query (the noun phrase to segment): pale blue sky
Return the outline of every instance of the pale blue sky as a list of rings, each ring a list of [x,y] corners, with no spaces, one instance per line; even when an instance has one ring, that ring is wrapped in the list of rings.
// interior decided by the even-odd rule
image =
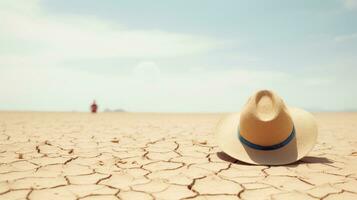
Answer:
[[[83,0],[69,1],[47,0],[0,0],[0,110],[85,111],[92,99],[97,99],[100,109],[109,108],[122,108],[130,111],[159,112],[225,112],[238,111],[250,95],[259,89],[274,89],[289,105],[314,110],[340,111],[357,109],[356,97],[357,75],[357,0],[273,1],[239,1],[235,0],[217,1],[209,0],[183,1],[129,1],[107,0],[97,1]]]

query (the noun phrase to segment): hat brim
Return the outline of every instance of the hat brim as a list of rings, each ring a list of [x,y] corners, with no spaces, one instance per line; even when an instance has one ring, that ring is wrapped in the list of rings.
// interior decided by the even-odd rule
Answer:
[[[292,163],[304,157],[315,145],[317,138],[317,126],[313,116],[309,113],[301,109],[295,108],[289,108],[290,113],[295,127],[295,136],[287,145],[275,150],[257,150],[244,145],[238,138],[238,131],[240,119],[240,113],[231,114],[220,121],[215,132],[217,144],[228,155],[236,159],[247,163],[259,165],[282,165]]]

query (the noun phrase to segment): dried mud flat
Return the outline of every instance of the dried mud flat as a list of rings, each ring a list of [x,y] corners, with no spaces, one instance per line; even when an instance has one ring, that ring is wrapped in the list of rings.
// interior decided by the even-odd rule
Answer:
[[[0,117],[0,199],[163,199],[327,199],[357,199],[357,113],[323,113],[315,114],[319,125],[318,143],[310,154],[299,162],[285,166],[254,166],[245,164],[230,158],[220,151],[214,140],[213,131],[223,114],[143,114],[121,113],[101,113],[94,115],[86,113],[19,113],[1,112]]]

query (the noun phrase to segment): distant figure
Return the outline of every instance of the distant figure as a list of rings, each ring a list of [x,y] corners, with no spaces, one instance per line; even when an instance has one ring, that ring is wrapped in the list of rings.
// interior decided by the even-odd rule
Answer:
[[[92,113],[96,113],[98,108],[98,107],[95,100],[94,100],[91,106],[91,111]]]

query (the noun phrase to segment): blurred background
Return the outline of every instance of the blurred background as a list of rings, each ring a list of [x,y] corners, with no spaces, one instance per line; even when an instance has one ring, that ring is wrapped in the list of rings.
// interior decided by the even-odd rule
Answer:
[[[93,99],[97,100],[100,110],[109,109],[121,109],[137,112],[228,112],[239,111],[250,95],[259,89],[273,89],[290,105],[301,107],[313,111],[357,111],[357,0],[306,0],[298,1],[276,0],[269,1],[207,0],[148,1],[88,0],[65,1],[53,0],[0,0],[0,110],[53,111],[88,111]]]

